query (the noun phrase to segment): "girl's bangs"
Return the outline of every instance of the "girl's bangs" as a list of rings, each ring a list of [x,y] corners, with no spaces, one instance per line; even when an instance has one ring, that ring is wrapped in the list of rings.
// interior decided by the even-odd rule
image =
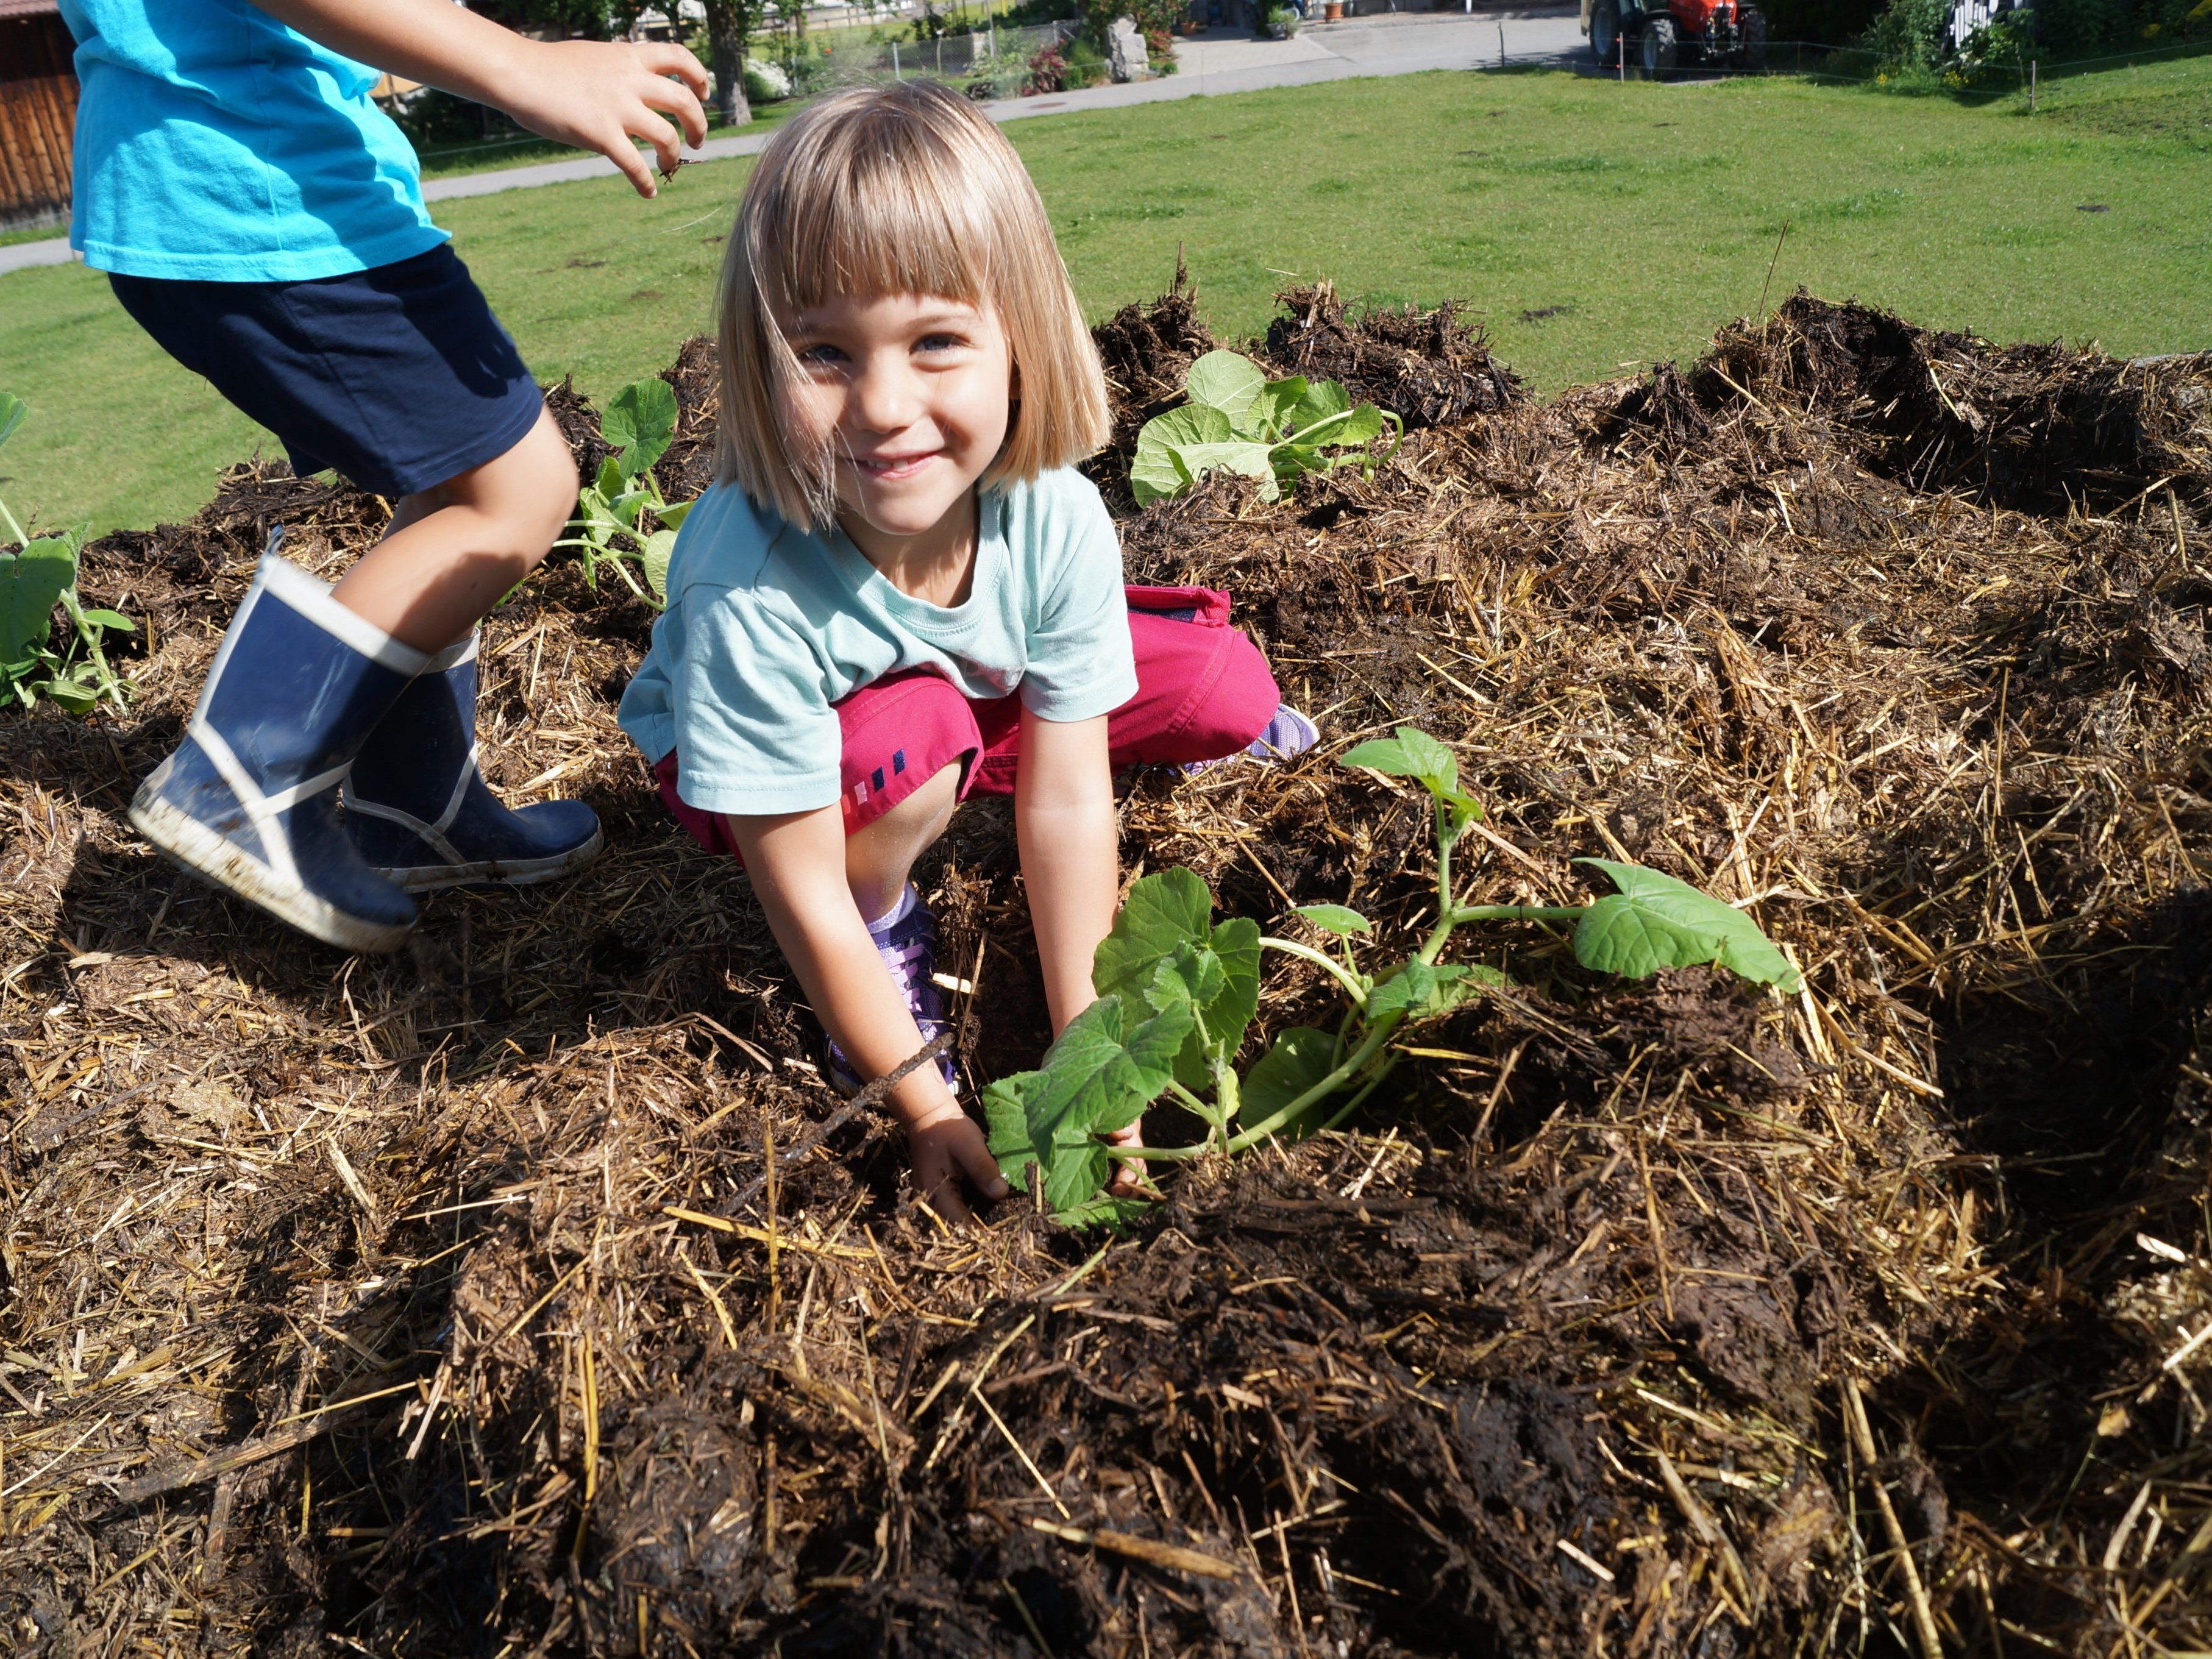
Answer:
[[[961,190],[957,161],[909,121],[868,121],[814,158],[824,177],[781,179],[778,199],[757,228],[771,289],[764,297],[782,318],[843,295],[927,295],[979,307],[988,301],[991,251],[1000,228],[973,192]]]

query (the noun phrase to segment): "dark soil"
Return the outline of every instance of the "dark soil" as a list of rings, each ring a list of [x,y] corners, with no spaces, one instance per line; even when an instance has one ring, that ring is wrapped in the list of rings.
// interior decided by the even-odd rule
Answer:
[[[502,791],[586,799],[607,823],[606,855],[561,889],[437,896],[407,953],[345,959],[163,866],[127,830],[129,793],[171,747],[267,534],[326,575],[374,539],[385,509],[349,488],[241,467],[194,521],[95,543],[82,586],[148,623],[127,714],[0,715],[0,1617],[9,1652],[447,1655],[1782,1656],[1947,1650],[2106,1656],[2212,1645],[2212,1474],[2192,1334],[2212,1328],[2212,1060],[2205,1054],[2212,359],[2142,365],[1946,335],[1805,295],[1722,333],[1705,361],[1537,404],[1452,313],[1352,312],[1306,291],[1253,350],[1275,372],[1337,375],[1412,428],[1389,465],[1309,480],[1275,505],[1226,480],[1135,514],[1120,491],[1133,433],[1212,341],[1182,286],[1098,331],[1116,397],[1115,448],[1092,465],[1121,507],[1130,579],[1223,585],[1328,744],[1294,766],[1124,779],[1124,865],[1199,869],[1226,908],[1294,933],[1291,903],[1350,902],[1379,921],[1373,959],[1418,937],[1436,902],[1426,808],[1328,756],[1401,720],[1449,738],[1489,816],[1461,858],[1468,900],[1559,905],[1590,891],[1579,855],[1640,860],[1747,907],[1806,971],[1790,1000],[1703,969],[1602,983],[1540,927],[1489,923],[1461,938],[1513,983],[1415,1032],[1393,1081],[1344,1132],[1189,1170],[1127,1238],[1070,1235],[1016,1204],[960,1232],[912,1206],[895,1137],[823,1086],[815,1031],[740,876],[676,831],[611,717],[653,615],[557,562],[487,624],[484,766]],[[1047,1034],[1006,807],[981,803],[925,862],[974,1081],[1034,1062]],[[713,477],[714,351],[694,341],[669,371],[684,418],[659,477],[680,497]],[[1330,981],[1270,957],[1263,1027],[1334,1018]],[[562,387],[553,403],[586,468],[605,455],[590,406]],[[1864,1396],[1874,1464],[1844,1425]]]

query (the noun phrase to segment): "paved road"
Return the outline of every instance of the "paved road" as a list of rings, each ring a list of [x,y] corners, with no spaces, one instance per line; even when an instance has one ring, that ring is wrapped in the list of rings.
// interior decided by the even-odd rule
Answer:
[[[1042,115],[1130,106],[1361,76],[1384,76],[1425,71],[1571,62],[1584,50],[1575,7],[1543,6],[1468,13],[1403,13],[1309,26],[1291,41],[1256,41],[1243,29],[1215,29],[1177,44],[1178,74],[1153,80],[1093,88],[1048,97],[1006,100],[987,106],[994,119],[1002,122]],[[617,174],[613,163],[596,155],[580,158],[425,181],[422,195],[433,203]],[[68,263],[73,257],[65,237],[0,246],[0,274],[22,268]],[[768,141],[766,133],[713,139],[691,155],[705,161],[755,155]]]

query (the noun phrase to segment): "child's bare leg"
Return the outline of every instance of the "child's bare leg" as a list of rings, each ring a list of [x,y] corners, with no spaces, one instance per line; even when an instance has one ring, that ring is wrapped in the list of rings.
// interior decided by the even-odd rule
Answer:
[[[846,855],[847,880],[864,921],[888,915],[899,903],[915,860],[946,831],[957,801],[962,767],[957,763],[942,769],[892,809],[848,836]]]
[[[572,513],[578,489],[572,453],[550,410],[544,410],[531,432],[502,455],[427,491],[402,499],[384,538],[350,569],[333,591],[339,603],[418,651],[434,653],[463,637],[519,581],[541,562]]]

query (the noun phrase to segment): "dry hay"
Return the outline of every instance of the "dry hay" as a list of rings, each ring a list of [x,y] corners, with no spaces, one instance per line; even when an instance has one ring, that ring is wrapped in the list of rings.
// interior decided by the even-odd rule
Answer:
[[[1587,890],[1573,855],[1634,857],[1750,906],[1805,968],[1807,994],[1785,1002],[1696,969],[1633,988],[1594,983],[1534,927],[1475,937],[1519,984],[1423,1032],[1357,1129],[1191,1175],[1160,1217],[1109,1250],[1018,1212],[950,1234],[902,1199],[897,1146],[822,1086],[812,1034],[740,878],[672,830],[611,717],[650,617],[562,565],[533,580],[487,629],[487,766],[510,794],[577,793],[607,819],[608,855],[559,891],[441,896],[407,955],[339,959],[165,869],[123,825],[129,790],[168,748],[269,526],[325,572],[374,535],[385,508],[357,493],[243,468],[193,524],[100,543],[85,586],[152,623],[130,716],[0,721],[6,1139],[0,1610],[12,1652],[1460,1655],[2148,1652],[2212,1638],[2212,1487],[2194,1336],[2212,1327],[2212,1063],[2197,1051],[2208,987],[2205,626],[2210,364],[1995,347],[1801,296],[1688,370],[1441,420],[1370,481],[1341,472],[1269,507],[1224,483],[1124,521],[1133,579],[1221,582],[1334,740],[1409,719],[1451,738],[1490,813],[1468,872],[1480,901],[1561,902]],[[1184,862],[1278,928],[1291,901],[1353,902],[1407,939],[1428,903],[1422,811],[1323,757],[1129,785],[1123,853],[1132,869]],[[964,1064],[986,1077],[1035,1057],[1043,1027],[1004,807],[980,805],[925,868],[967,996]],[[1185,292],[1102,330],[1127,436],[1206,339]],[[712,357],[695,345],[672,372],[687,411],[670,479],[697,481]],[[1266,1019],[1313,1018],[1327,991],[1297,963],[1274,967]],[[1419,330],[1339,316],[1328,325],[1383,362]],[[1447,319],[1437,385],[1470,361]]]

